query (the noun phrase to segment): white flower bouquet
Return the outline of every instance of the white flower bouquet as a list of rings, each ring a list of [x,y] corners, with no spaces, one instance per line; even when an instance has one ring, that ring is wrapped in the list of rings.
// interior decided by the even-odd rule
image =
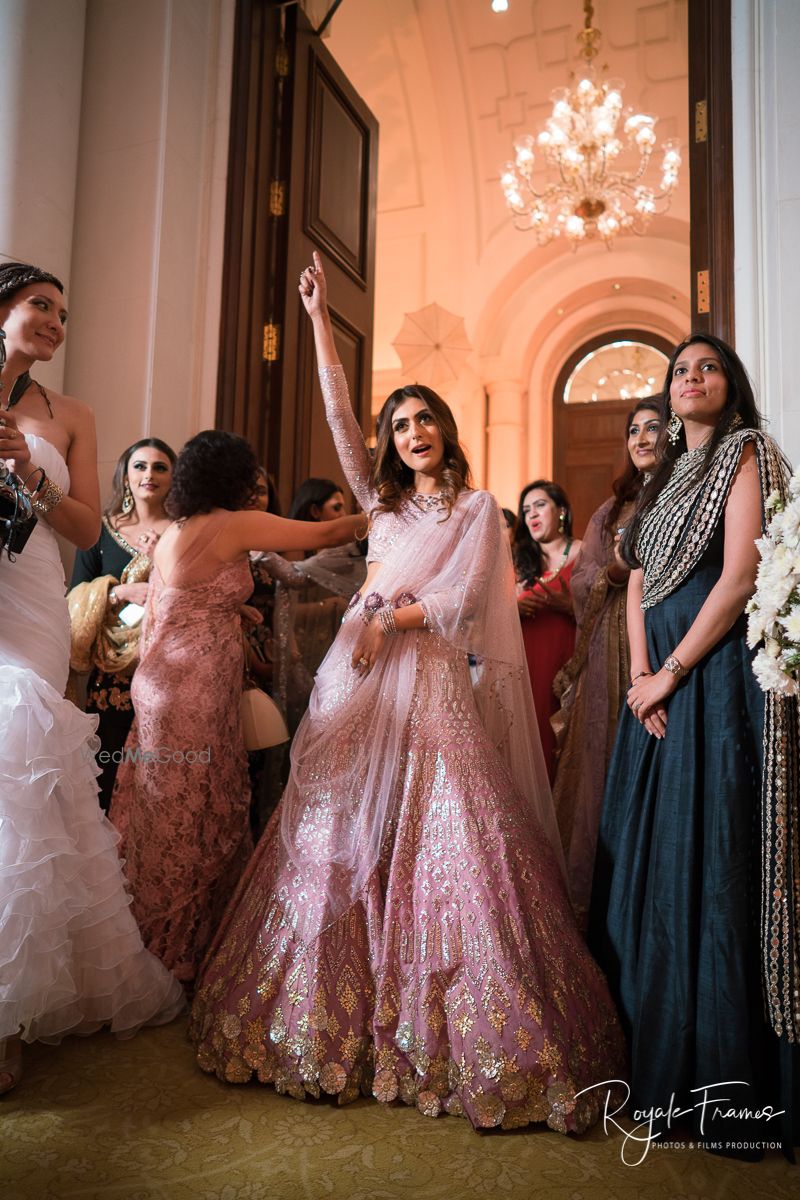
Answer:
[[[773,492],[766,500],[768,523],[765,534],[756,542],[761,558],[756,579],[756,592],[746,606],[748,616],[748,645],[753,649],[763,641],[753,663],[754,672],[762,689],[788,696],[800,694],[800,467],[790,479],[788,502],[784,501],[777,492]]]

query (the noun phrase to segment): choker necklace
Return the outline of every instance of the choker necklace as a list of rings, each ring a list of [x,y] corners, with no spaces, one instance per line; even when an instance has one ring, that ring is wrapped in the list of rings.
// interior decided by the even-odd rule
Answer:
[[[428,493],[412,492],[410,497],[413,503],[426,510],[431,510],[441,507],[443,493],[439,491],[432,493]]]
[[[540,574],[537,578],[538,582],[545,583],[554,580],[559,574],[566,564],[573,541],[571,537],[567,541],[565,547],[562,560],[557,569]]]

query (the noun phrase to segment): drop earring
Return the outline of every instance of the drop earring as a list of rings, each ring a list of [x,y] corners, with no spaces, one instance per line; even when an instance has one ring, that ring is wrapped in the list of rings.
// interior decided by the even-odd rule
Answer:
[[[670,408],[671,415],[667,424],[667,434],[669,442],[673,445],[677,443],[683,428],[683,423],[677,414]]]
[[[566,516],[565,511],[561,510],[559,515],[558,528],[559,534],[564,534],[565,530],[566,520]]]
[[[130,514],[134,507],[134,500],[128,481],[126,480],[124,487],[121,509],[122,513],[126,516]]]

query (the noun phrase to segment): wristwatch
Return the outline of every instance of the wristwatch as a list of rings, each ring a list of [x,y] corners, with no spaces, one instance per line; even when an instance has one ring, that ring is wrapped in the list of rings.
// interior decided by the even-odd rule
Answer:
[[[684,676],[687,672],[687,670],[674,655],[669,655],[665,660],[663,664],[663,668],[673,675],[677,680]]]

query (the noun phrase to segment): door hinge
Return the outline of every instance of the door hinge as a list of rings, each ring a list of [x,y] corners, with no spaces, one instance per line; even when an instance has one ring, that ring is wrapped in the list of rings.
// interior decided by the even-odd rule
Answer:
[[[711,309],[710,302],[710,271],[707,269],[697,272],[696,280],[696,310],[698,314],[705,314],[709,313]]]
[[[280,325],[276,324],[266,324],[263,328],[263,340],[262,355],[263,361],[270,362],[274,362],[279,359],[280,351]]]
[[[285,215],[285,205],[286,191],[285,182],[278,180],[272,180],[270,184],[269,199],[269,212],[271,216],[280,217]]]
[[[288,77],[290,70],[290,59],[288,49],[286,43],[281,41],[277,47],[275,59],[275,69],[278,76],[283,78]]]
[[[707,141],[708,124],[707,109],[707,100],[700,100],[695,103],[695,143],[703,143]]]

